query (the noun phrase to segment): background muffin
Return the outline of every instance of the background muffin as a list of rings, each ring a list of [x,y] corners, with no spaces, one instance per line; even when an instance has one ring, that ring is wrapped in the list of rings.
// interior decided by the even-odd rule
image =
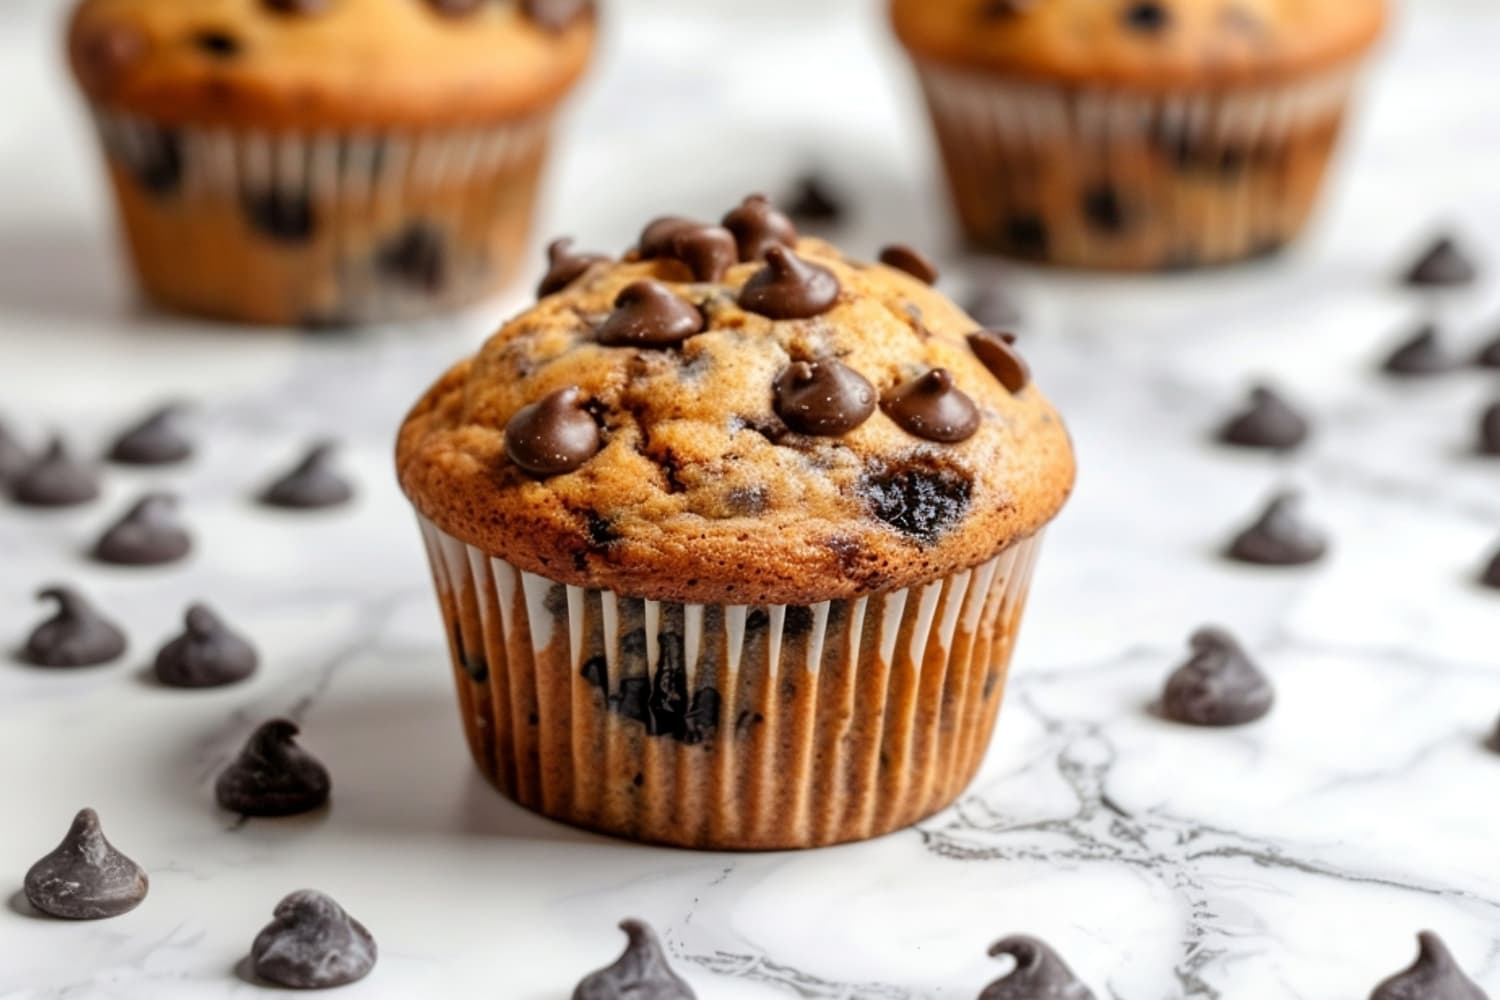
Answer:
[[[74,15],[68,43],[74,72],[92,105],[136,268],[145,292],[165,305],[214,316],[264,323],[343,324],[412,316],[468,302],[494,289],[512,273],[525,241],[554,107],[585,67],[595,36],[592,6],[585,2],[442,0],[84,0]]]
[[[925,282],[893,267],[852,262],[824,242],[803,238],[762,199],[750,198],[716,227],[673,218],[655,221],[620,263],[558,250],[543,290],[556,290],[449,372],[412,411],[399,437],[400,482],[420,514],[449,631],[471,748],[480,767],[507,795],[559,819],[641,839],[723,849],[800,847],[866,837],[906,825],[949,803],[970,779],[987,744],[1042,527],[1059,511],[1073,481],[1068,435],[1004,336],[983,330]],[[910,252],[885,257],[923,270]]]
[[[1035,261],[1099,268],[1171,269],[1223,262],[1274,251],[1299,233],[1314,204],[1363,55],[1378,35],[1385,17],[1383,0],[1311,3],[1288,0],[891,0],[894,28],[914,59],[927,97],[958,213],[968,238],[977,245]]]

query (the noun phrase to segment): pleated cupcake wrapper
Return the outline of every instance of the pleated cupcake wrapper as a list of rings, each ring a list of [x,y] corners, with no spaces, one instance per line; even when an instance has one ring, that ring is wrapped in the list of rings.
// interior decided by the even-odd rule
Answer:
[[[952,803],[973,776],[988,745],[1041,536],[1018,542],[985,564],[927,584],[893,592],[803,606],[702,605],[641,600],[552,582],[467,545],[419,516],[451,645],[460,706],[473,756],[480,769],[506,796],[554,819],[634,839],[714,849],[798,848],[865,838],[904,827]]]
[[[1067,264],[1136,269],[1214,263],[1272,250],[1297,234],[1310,212],[1346,106],[1359,75],[1353,63],[1305,80],[1271,86],[1156,95],[1120,89],[1061,86],[1011,80],[919,62],[918,70],[942,149],[953,195],[973,241],[1025,257]]]

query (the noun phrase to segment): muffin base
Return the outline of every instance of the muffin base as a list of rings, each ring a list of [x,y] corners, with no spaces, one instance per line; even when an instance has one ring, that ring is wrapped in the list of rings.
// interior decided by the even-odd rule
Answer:
[[[1298,83],[1213,93],[1156,95],[1109,89],[1077,89],[989,77],[933,65],[919,65],[919,73],[933,118],[952,196],[967,239],[976,247],[1035,262],[1107,270],[1178,270],[1256,257],[1279,250],[1304,228],[1316,201],[1356,77],[1349,67]]]
[[[467,740],[476,765],[501,793],[552,819],[629,839],[703,849],[762,850],[811,847],[868,838],[908,826],[950,804],[971,780],[990,741],[1041,535],[1018,542],[984,565],[908,590],[802,606],[752,607],[664,603],[560,584],[517,569],[443,532],[419,516],[447,631]]]
[[[547,117],[460,132],[316,136],[170,127],[139,118],[99,113],[96,119],[129,250],[141,286],[148,296],[168,308],[229,320],[270,325],[339,326],[411,318],[451,309],[487,296],[512,276],[523,256],[546,147]]]

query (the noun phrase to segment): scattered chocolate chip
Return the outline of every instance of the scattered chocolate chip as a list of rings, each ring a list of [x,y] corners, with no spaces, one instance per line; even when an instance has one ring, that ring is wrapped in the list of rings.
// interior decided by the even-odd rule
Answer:
[[[1013,299],[996,282],[988,281],[976,287],[970,294],[965,304],[965,311],[982,326],[993,329],[1017,325],[1023,318]]]
[[[1475,357],[1475,364],[1480,367],[1489,368],[1500,368],[1500,337],[1484,345]]]
[[[0,487],[4,487],[32,462],[32,456],[11,433],[5,424],[0,423]]]
[[[736,261],[736,242],[734,236],[726,229],[720,226],[704,225],[694,225],[680,228],[671,237],[671,253],[662,256],[669,256],[687,264],[696,281],[717,282]]]
[[[610,259],[601,254],[587,253],[575,253],[572,249],[574,242],[571,238],[560,238],[549,244],[547,249],[549,269],[537,288],[537,297],[545,297],[562,290],[578,278],[592,265]]]
[[[775,411],[788,426],[801,434],[832,436],[845,434],[865,422],[873,414],[876,404],[876,393],[870,382],[857,372],[834,358],[810,362],[794,362],[780,373],[773,385]]]
[[[629,284],[619,293],[614,302],[615,310],[596,330],[597,341],[606,346],[621,346],[663,348],[674,346],[703,330],[706,323],[702,313],[694,306],[681,298],[667,285],[651,279],[643,279]]]
[[[1155,34],[1165,30],[1170,24],[1170,13],[1166,6],[1158,0],[1137,0],[1126,6],[1123,12],[1123,20],[1127,27],[1139,32]]]
[[[987,951],[991,958],[1009,954],[1016,964],[1010,973],[986,987],[980,995],[979,1000],[1094,1000],[1094,994],[1083,984],[1055,951],[1040,939],[1024,935],[1014,935],[995,942]]]
[[[820,315],[833,307],[841,291],[838,279],[830,270],[800,257],[785,247],[772,245],[765,253],[765,266],[749,278],[739,294],[738,304],[746,310],[776,320],[806,319]]]
[[[130,172],[147,192],[159,197],[166,197],[180,190],[183,172],[183,159],[181,139],[177,131],[154,127],[143,131],[138,139],[123,156]]]
[[[1084,217],[1091,227],[1100,232],[1111,235],[1117,235],[1125,230],[1128,221],[1123,202],[1119,194],[1112,186],[1101,185],[1087,189],[1083,194],[1081,203]]]
[[[1013,394],[1022,391],[1030,381],[1029,367],[1014,348],[1015,334],[994,330],[982,329],[968,335],[967,342],[977,358],[1005,388]]]
[[[115,463],[134,465],[160,465],[177,463],[188,459],[193,454],[193,442],[182,432],[181,423],[183,408],[180,404],[168,404],[153,411],[124,431],[115,439],[107,454],[108,460]]]
[[[613,964],[588,975],[576,986],[571,1000],[624,1000],[629,997],[644,1000],[695,1000],[695,993],[671,968],[652,929],[639,919],[625,919],[619,926],[629,938],[625,950]]]
[[[47,448],[11,479],[10,488],[12,499],[19,504],[36,507],[61,507],[78,505],[92,501],[100,495],[96,470],[73,457],[62,438],[56,437],[49,444]]]
[[[881,401],[882,410],[896,423],[909,433],[930,440],[946,443],[956,443],[971,437],[979,428],[980,418],[978,408],[970,397],[955,386],[951,374],[945,368],[935,368],[895,386],[886,392]]]
[[[1161,702],[1162,713],[1171,720],[1190,725],[1210,727],[1236,726],[1260,719],[1268,713],[1274,700],[1274,693],[1269,680],[1250,659],[1235,639],[1223,629],[1207,627],[1195,632],[1190,640],[1191,657],[1171,674],[1166,682]]]
[[[1273,497],[1255,521],[1235,537],[1226,551],[1227,557],[1237,561],[1268,566],[1296,566],[1314,562],[1325,556],[1327,545],[1324,535],[1298,518],[1301,495],[1291,492],[1282,492]]]
[[[1492,589],[1500,590],[1500,551],[1496,551],[1485,571],[1481,576],[1480,581],[1482,585]]]
[[[258,663],[257,653],[251,644],[232,630],[210,609],[202,604],[194,604],[186,612],[184,633],[165,644],[157,654],[154,667],[156,678],[164,685],[183,688],[202,688],[223,686],[243,680],[254,672]]]
[[[381,272],[408,286],[431,295],[439,294],[447,285],[448,269],[447,242],[442,232],[433,225],[419,221],[410,224],[376,252],[376,264]]]
[[[330,0],[263,0],[264,6],[274,13],[296,15],[314,15],[324,13],[328,8]]]
[[[1444,349],[1435,324],[1427,323],[1418,328],[1410,337],[1389,354],[1383,365],[1383,370],[1388,374],[1405,377],[1410,376],[1424,376],[1444,373],[1452,370],[1456,364]]]
[[[378,948],[370,932],[329,896],[313,890],[299,890],[288,895],[277,904],[272,922],[259,932],[251,947],[251,965],[256,976],[272,984],[291,989],[328,989],[353,983],[367,976],[376,964]]]
[[[1480,416],[1479,427],[1479,449],[1481,453],[1494,456],[1500,456],[1500,399],[1484,409]]]
[[[129,912],[145,899],[150,884],[146,873],[133,861],[118,851],[104,836],[97,813],[86,807],[77,813],[68,832],[56,849],[35,863],[26,874],[23,885],[26,898],[38,911],[63,919],[86,920],[110,918]]]
[[[1418,934],[1419,954],[1411,966],[1380,983],[1371,994],[1370,1000],[1488,1000],[1484,991],[1463,973],[1440,938],[1430,930]]]
[[[36,627],[28,638],[21,652],[21,659],[33,665],[47,667],[71,667],[99,665],[123,656],[127,643],[123,631],[103,616],[75,590],[62,586],[52,586],[39,591],[37,599],[57,601],[57,614]]]
[[[272,191],[244,195],[243,210],[250,225],[255,231],[278,242],[296,244],[305,242],[311,238],[316,226],[315,209],[307,194]]]
[[[1229,419],[1219,430],[1218,441],[1240,447],[1279,450],[1291,450],[1302,444],[1310,432],[1309,422],[1280,395],[1267,385],[1257,385],[1251,389],[1248,405]]]
[[[138,566],[167,564],[184,558],[192,548],[191,536],[182,526],[177,515],[178,501],[175,496],[163,493],[148,493],[132,505],[123,516],[107,528],[93,546],[92,555],[96,560],[110,564]]]
[[[874,517],[912,539],[927,544],[934,542],[950,527],[964,516],[970,506],[973,484],[966,474],[915,456],[905,465],[873,465],[861,478],[859,489]]]
[[[1474,282],[1477,269],[1451,236],[1441,236],[1405,271],[1404,280],[1406,284],[1421,287],[1439,287],[1465,285]]]
[[[654,259],[671,255],[675,237],[681,230],[702,224],[693,220],[678,216],[663,216],[652,220],[645,227],[637,240],[636,251],[642,259]]]
[[[841,220],[845,212],[845,206],[833,183],[824,175],[815,171],[811,171],[798,178],[787,201],[787,212],[791,218],[815,224],[835,224]]]
[[[1049,236],[1046,224],[1039,216],[1031,215],[1014,216],[1006,222],[1001,232],[1000,243],[1003,249],[1019,258],[1034,260],[1045,258],[1049,244]]]
[[[554,33],[563,31],[583,16],[592,14],[594,7],[592,0],[522,0],[521,6],[524,14],[534,23],[546,30]]]
[[[740,205],[725,216],[720,223],[733,234],[738,243],[740,261],[759,261],[773,246],[795,247],[798,237],[796,227],[787,216],[775,209],[765,195],[753,194],[744,199]]]
[[[337,447],[332,441],[323,441],[313,445],[294,467],[274,480],[261,493],[259,499],[262,504],[289,509],[315,509],[331,507],[349,502],[354,494],[353,486],[334,468],[332,459]]]
[[[240,54],[242,47],[240,41],[233,35],[225,31],[209,29],[197,32],[192,37],[192,44],[201,51],[216,58],[229,59]]]
[[[304,813],[321,807],[328,801],[332,781],[325,767],[295,742],[300,727],[287,719],[274,719],[262,724],[251,736],[238,756],[217,778],[215,788],[217,803],[226,810],[248,816],[279,817]]]
[[[895,244],[884,247],[879,254],[880,263],[904,272],[926,284],[933,285],[939,280],[939,270],[928,258],[912,247],[902,244]]]
[[[581,390],[574,385],[553,392],[536,403],[521,407],[507,423],[505,434],[506,452],[511,461],[532,476],[545,477],[564,474],[580,467],[600,450],[602,442],[598,427],[583,405]]]

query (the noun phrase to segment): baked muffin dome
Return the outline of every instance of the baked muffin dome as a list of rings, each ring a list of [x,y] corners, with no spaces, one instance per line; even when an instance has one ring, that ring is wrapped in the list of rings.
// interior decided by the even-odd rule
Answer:
[[[665,218],[646,228],[639,246],[617,261],[574,255],[567,245],[554,245],[554,268],[542,287],[559,289],[505,325],[475,356],[451,369],[413,409],[399,435],[397,462],[401,484],[416,507],[440,529],[519,568],[563,583],[663,601],[802,604],[909,586],[984,562],[1014,542],[1034,534],[1059,511],[1074,481],[1074,461],[1065,427],[1005,338],[978,325],[931,286],[896,267],[852,261],[826,242],[802,238],[762,199],[751,197],[718,227]],[[913,268],[910,251],[886,258]]]

